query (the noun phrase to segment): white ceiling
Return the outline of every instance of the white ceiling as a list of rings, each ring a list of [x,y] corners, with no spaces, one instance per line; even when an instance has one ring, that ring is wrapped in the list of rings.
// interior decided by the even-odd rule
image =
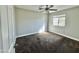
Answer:
[[[41,5],[16,5],[17,8],[21,8],[29,10],[34,11],[40,12],[39,7]],[[53,5],[55,6],[51,9],[58,9],[58,11],[65,9],[66,9],[78,6],[79,5]]]

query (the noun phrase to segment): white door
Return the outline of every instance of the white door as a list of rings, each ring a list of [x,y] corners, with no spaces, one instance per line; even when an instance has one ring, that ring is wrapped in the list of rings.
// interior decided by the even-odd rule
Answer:
[[[10,6],[6,5],[2,5],[0,6],[1,12],[1,33],[2,31],[1,35],[2,39],[3,51],[4,53],[7,52],[5,53],[10,52],[14,52],[13,49],[14,51],[13,45],[14,47],[15,39],[15,24],[14,19],[15,21],[14,16],[14,7],[9,5]]]

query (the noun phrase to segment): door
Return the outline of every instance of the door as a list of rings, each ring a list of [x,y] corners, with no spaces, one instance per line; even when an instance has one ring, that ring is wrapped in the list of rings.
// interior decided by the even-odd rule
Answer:
[[[15,38],[15,28],[14,24],[15,26],[14,19],[15,21],[14,16],[14,6],[9,6],[11,5],[7,6],[9,5],[1,5],[0,7],[1,11],[0,9],[1,13],[1,31],[2,43],[1,43],[3,48],[4,49],[2,49],[4,53],[13,52],[15,52],[12,50],[14,50],[13,46],[14,48]]]

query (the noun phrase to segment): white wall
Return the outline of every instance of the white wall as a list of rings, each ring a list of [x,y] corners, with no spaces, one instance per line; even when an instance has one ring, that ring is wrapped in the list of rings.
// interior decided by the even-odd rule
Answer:
[[[50,20],[49,25],[49,30],[50,32],[54,32],[58,33],[71,37],[79,39],[79,7],[74,7],[76,8],[73,8],[61,11],[53,13],[50,15],[50,19],[49,22]],[[59,27],[53,26],[53,16],[56,15],[61,15],[62,14],[66,14],[66,26],[64,27]]]
[[[16,22],[15,20],[16,24],[16,35],[18,36],[26,34],[40,32],[44,32],[45,30],[45,23],[46,19],[45,18],[45,14],[39,13],[32,11],[27,10],[18,8],[17,7],[15,11],[16,13]]]

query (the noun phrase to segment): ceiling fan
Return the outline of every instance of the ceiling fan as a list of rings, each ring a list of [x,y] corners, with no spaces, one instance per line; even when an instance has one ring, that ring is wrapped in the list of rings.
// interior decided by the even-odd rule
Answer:
[[[51,8],[55,6],[53,5],[41,5],[39,8],[39,10],[46,11],[57,11],[57,9],[53,9]]]

